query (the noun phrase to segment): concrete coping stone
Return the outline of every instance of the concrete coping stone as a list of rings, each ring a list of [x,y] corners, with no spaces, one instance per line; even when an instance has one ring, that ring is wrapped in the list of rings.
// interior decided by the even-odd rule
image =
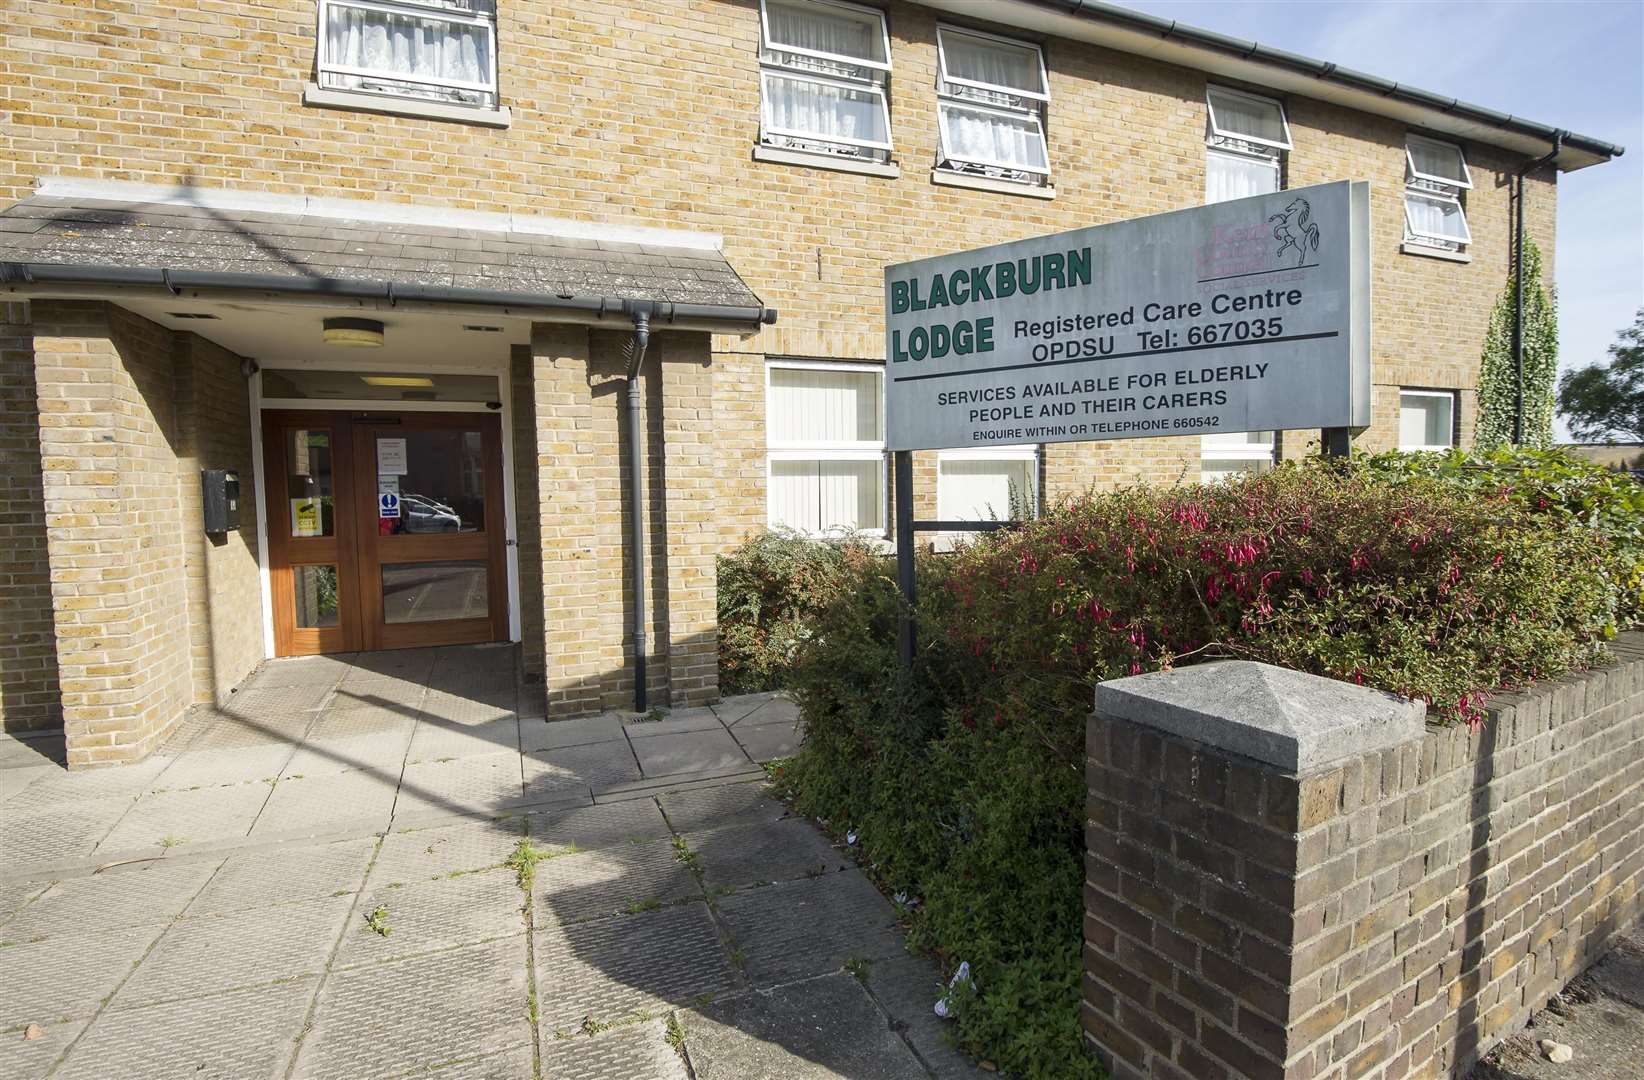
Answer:
[[[1317,771],[1346,760],[1420,739],[1425,731],[1426,705],[1394,694],[1263,663],[1248,661],[1222,661],[1107,681],[1095,688],[1095,712],[1100,717],[1118,718],[1298,774]]]

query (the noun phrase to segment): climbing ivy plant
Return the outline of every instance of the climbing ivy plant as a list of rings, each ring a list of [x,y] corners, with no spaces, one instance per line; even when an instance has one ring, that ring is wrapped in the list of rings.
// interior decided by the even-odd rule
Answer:
[[[1552,426],[1557,367],[1558,328],[1555,297],[1543,283],[1541,254],[1535,242],[1526,238],[1523,256],[1525,297],[1523,331],[1524,380],[1524,415],[1523,446],[1549,448],[1553,443]],[[1511,444],[1514,424],[1516,374],[1512,346],[1512,332],[1518,284],[1517,274],[1511,274],[1493,309],[1484,348],[1478,394],[1478,415],[1474,442],[1479,449],[1497,449]]]

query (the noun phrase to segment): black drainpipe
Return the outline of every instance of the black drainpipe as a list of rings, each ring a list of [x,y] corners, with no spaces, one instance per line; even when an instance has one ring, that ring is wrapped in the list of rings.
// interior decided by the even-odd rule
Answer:
[[[1524,182],[1527,174],[1548,164],[1558,156],[1566,132],[1561,129],[1554,132],[1552,148],[1549,153],[1522,166],[1516,175],[1513,275],[1515,298],[1512,345],[1515,369],[1515,407],[1512,440],[1514,447],[1522,446],[1524,433],[1525,392],[1523,342],[1524,300],[1523,262],[1524,258]]]
[[[634,304],[632,311],[634,330],[632,357],[627,374],[627,403],[631,488],[633,580],[635,675],[635,710],[643,714],[647,709],[646,553],[644,512],[645,496],[643,467],[644,455],[639,374],[648,346],[650,334],[650,306]]]

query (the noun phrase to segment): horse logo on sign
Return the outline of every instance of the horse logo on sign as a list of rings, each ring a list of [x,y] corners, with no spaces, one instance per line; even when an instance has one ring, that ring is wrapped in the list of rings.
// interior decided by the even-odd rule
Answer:
[[[1297,258],[1296,267],[1304,266],[1309,248],[1316,253],[1320,245],[1320,231],[1317,225],[1311,222],[1311,205],[1305,198],[1298,197],[1291,202],[1282,213],[1269,216],[1268,223],[1274,224],[1273,237],[1281,243],[1274,256],[1282,261],[1287,251],[1295,251]]]

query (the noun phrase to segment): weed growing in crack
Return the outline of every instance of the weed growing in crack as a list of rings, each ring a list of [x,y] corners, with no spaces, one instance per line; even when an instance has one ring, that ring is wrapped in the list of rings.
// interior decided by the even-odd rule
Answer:
[[[683,1028],[675,1013],[669,1013],[665,1022],[665,1038],[668,1044],[680,1058],[682,1062],[688,1064],[688,1059],[686,1055],[684,1033]]]
[[[379,904],[369,913],[365,916],[366,928],[385,938],[391,934],[392,930],[388,923],[388,909],[383,905]]]
[[[651,896],[629,904],[626,909],[628,914],[636,914],[656,910],[662,905],[660,901],[656,896]]]
[[[536,864],[550,857],[551,853],[543,849],[535,848],[527,838],[521,838],[504,864],[508,868],[516,871],[516,879],[520,888],[529,892],[533,884]]]
[[[678,860],[685,865],[690,872],[700,878],[701,873],[699,853],[691,850],[682,836],[676,834],[672,837],[671,842]]]
[[[871,961],[864,957],[852,955],[844,964],[844,969],[860,983],[866,985],[871,971]]]

